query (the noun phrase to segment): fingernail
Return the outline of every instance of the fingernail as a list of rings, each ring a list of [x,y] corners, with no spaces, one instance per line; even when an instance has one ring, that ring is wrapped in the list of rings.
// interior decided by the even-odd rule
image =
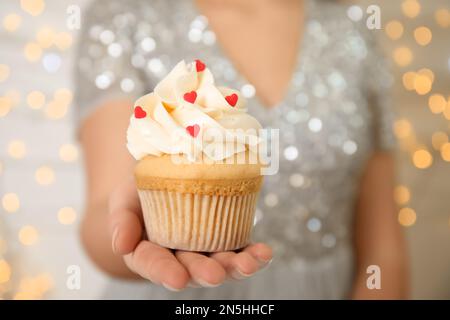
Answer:
[[[193,280],[202,286],[205,287],[211,288],[213,287],[217,287],[221,285],[223,283],[213,284],[212,284],[201,279],[195,279],[197,280]]]
[[[231,273],[232,278],[237,279],[235,280],[240,280],[245,279],[253,275],[253,273],[249,274],[244,273],[238,269],[234,269]]]
[[[177,289],[172,287],[165,283],[162,283],[163,286],[167,289],[174,292],[178,292],[182,290],[183,289]]]
[[[117,237],[118,235],[119,229],[120,228],[116,227],[115,228],[112,235],[112,249],[114,253],[117,253],[116,244]]]
[[[272,263],[273,259],[272,257],[270,260],[266,260],[258,259],[258,261],[260,265],[260,270],[261,270],[267,267]]]

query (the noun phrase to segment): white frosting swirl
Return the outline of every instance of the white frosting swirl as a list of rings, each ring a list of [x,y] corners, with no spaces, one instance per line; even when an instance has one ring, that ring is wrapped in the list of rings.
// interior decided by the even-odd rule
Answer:
[[[187,64],[182,60],[174,68],[155,88],[153,92],[138,99],[134,106],[134,113],[131,117],[127,133],[127,148],[137,161],[147,155],[159,156],[163,154],[183,154],[193,161],[202,154],[215,161],[223,160],[248,149],[247,147],[256,145],[259,141],[258,132],[261,126],[257,120],[246,113],[246,102],[239,92],[228,88],[215,86],[213,76],[203,63],[198,61]]]

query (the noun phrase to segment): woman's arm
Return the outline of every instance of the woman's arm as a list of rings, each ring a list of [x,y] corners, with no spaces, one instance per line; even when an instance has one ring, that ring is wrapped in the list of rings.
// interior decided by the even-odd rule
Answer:
[[[360,195],[358,200],[355,221],[356,275],[353,288],[352,299],[402,299],[408,298],[408,268],[406,247],[401,228],[397,220],[397,210],[393,199],[394,181],[394,162],[390,153],[377,152],[370,160],[361,182]],[[368,289],[366,282],[370,275],[366,271],[369,265],[376,265],[380,267],[381,273],[381,289]]]
[[[267,245],[260,243],[252,244],[238,252],[217,252],[208,256],[199,253],[176,250],[172,251],[142,239],[143,226],[140,205],[132,173],[135,161],[131,158],[126,147],[126,134],[130,113],[130,101],[115,101],[100,106],[83,124],[80,133],[80,140],[84,153],[87,184],[87,205],[81,228],[81,237],[86,250],[93,261],[104,271],[114,276],[129,278],[143,278],[176,290],[182,289],[189,283],[195,286],[216,286],[223,282],[227,276],[238,279],[250,276],[269,262],[272,256],[272,251]]]
[[[121,257],[113,253],[111,236],[108,227],[108,204],[109,198],[114,189],[131,175],[134,161],[126,149],[126,133],[130,112],[130,101],[114,101],[101,106],[88,118],[84,122],[80,130],[80,141],[83,151],[86,176],[86,207],[81,226],[81,238],[88,254],[100,269],[112,275],[120,277],[137,277],[126,266]]]

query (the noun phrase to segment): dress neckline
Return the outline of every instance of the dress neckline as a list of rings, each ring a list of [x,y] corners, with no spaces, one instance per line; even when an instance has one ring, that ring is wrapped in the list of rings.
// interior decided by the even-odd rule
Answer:
[[[288,99],[294,89],[295,75],[302,69],[302,65],[305,55],[305,50],[307,49],[308,35],[307,28],[311,18],[312,4],[310,0],[303,0],[304,2],[302,8],[304,10],[303,17],[303,32],[300,33],[296,50],[294,67],[292,71],[284,93],[282,99],[276,104],[272,106],[266,105],[258,95],[256,91],[254,95],[255,101],[262,110],[269,113],[278,112],[281,107]],[[249,84],[254,87],[235,65],[225,52],[221,44],[217,40],[213,45],[219,57],[227,61],[235,74],[238,82],[242,85]],[[188,0],[191,11],[194,18],[199,16],[203,17],[207,21],[208,21],[207,17],[201,13],[194,0]],[[214,32],[207,22],[207,29]]]

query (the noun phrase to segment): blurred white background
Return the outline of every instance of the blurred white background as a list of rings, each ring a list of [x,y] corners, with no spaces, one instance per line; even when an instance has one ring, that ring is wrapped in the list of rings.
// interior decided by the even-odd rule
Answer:
[[[83,8],[89,0],[11,0],[0,2],[0,261],[0,298],[37,298],[88,299],[100,297],[106,278],[96,270],[84,254],[77,237],[78,227],[83,208],[83,180],[81,155],[76,143],[74,126],[72,120],[72,60],[78,32],[67,28],[67,8],[74,4]],[[395,194],[399,209],[398,222],[405,227],[412,261],[413,298],[450,298],[450,199],[447,194],[450,187],[450,139],[450,43],[448,35],[450,30],[450,0],[424,0],[368,1],[364,0],[349,8],[349,19],[361,20],[366,18],[365,10],[370,3],[380,5],[383,30],[378,32],[387,54],[393,61],[396,84],[393,95],[399,117],[394,127],[400,146],[397,156],[399,179]],[[81,290],[71,290],[65,285],[68,278],[67,268],[72,265],[79,266],[81,271]]]

